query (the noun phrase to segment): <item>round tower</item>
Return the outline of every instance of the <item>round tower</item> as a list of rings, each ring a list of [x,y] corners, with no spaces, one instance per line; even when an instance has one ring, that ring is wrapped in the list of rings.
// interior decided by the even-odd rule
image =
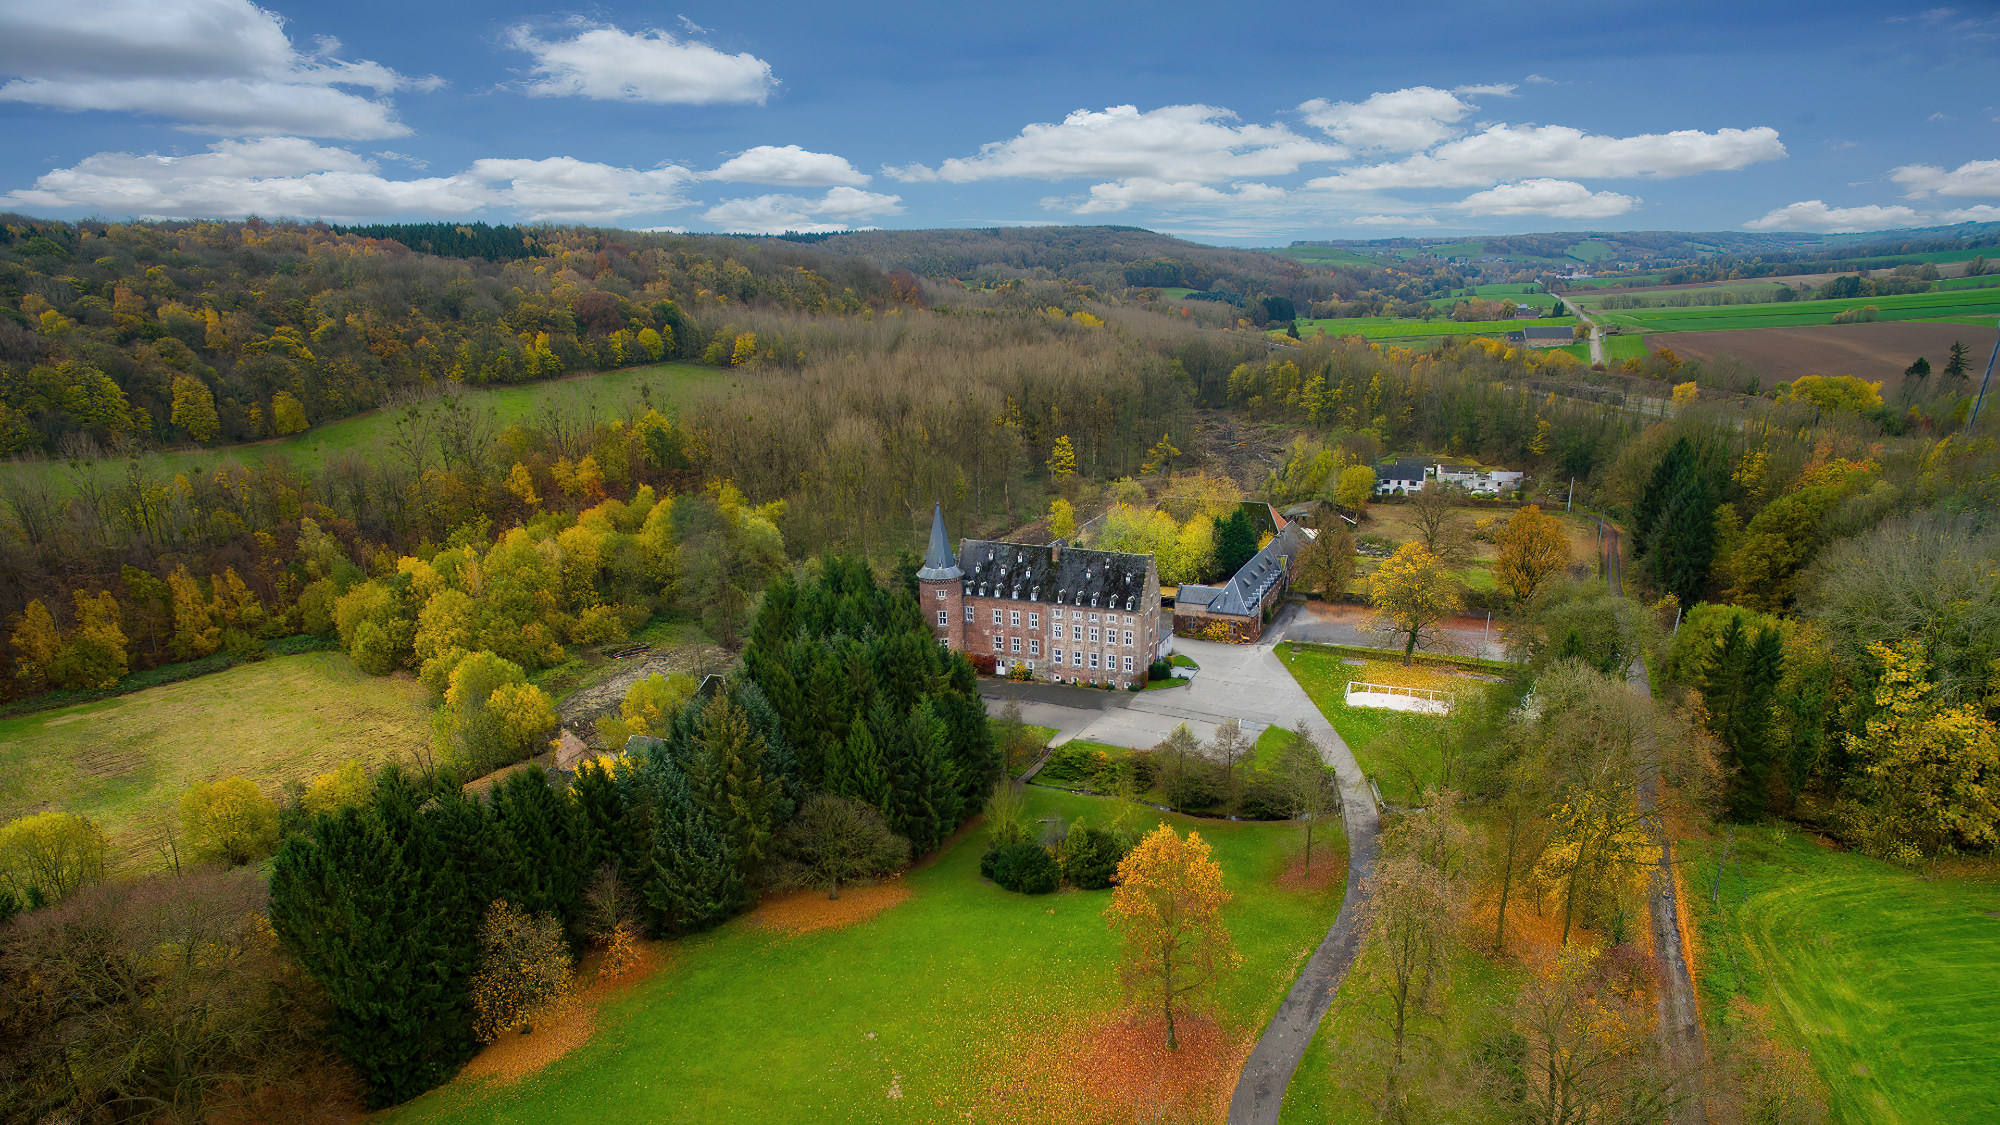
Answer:
[[[933,635],[950,649],[964,651],[962,571],[949,544],[940,504],[935,507],[929,546],[921,568],[917,572],[920,607],[933,630]]]

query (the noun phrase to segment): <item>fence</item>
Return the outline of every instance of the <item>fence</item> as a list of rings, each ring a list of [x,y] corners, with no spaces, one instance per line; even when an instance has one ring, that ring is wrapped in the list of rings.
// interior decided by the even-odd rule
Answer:
[[[1455,705],[1455,694],[1434,689],[1415,688],[1355,681],[1348,681],[1344,695],[1344,703],[1350,706],[1368,706],[1435,714],[1448,714]]]

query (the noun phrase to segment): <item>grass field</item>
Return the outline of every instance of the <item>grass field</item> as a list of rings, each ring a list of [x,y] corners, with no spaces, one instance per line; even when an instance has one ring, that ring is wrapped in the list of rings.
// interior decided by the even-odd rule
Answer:
[[[1808,1050],[1828,1088],[1834,1119],[1847,1125],[1975,1122],[2000,1119],[2000,866],[1923,877],[1851,852],[1834,851],[1795,831],[1760,825],[1735,831],[1734,860],[1725,868],[1715,906],[1717,839],[1686,843],[1688,897],[1702,937],[1697,964],[1704,1017],[1714,1024],[1737,994],[1767,1008],[1782,1031]]]
[[[1865,298],[1727,306],[1614,310],[1595,314],[1601,323],[1637,329],[1647,333],[1807,326],[1831,324],[1835,315],[1843,311],[1872,305],[1880,309],[1880,321],[1952,319],[1977,316],[1989,319],[2000,314],[2000,289],[1976,289]]]
[[[977,876],[985,841],[976,833],[949,847],[938,862],[901,878],[909,898],[864,922],[797,935],[758,927],[754,915],[668,947],[666,966],[605,1007],[590,1043],[504,1090],[462,1081],[382,1116],[385,1123],[584,1122],[594,1125],[645,1122],[932,1122],[958,1120],[1052,1122],[1131,1119],[1132,1108],[1091,1099],[1055,1077],[1089,1049],[1123,999],[1114,977],[1119,947],[1102,914],[1111,892],[1073,892],[1035,898],[1006,892]],[[1334,862],[1329,883],[1299,890],[1277,882],[1303,842],[1297,825],[1197,821],[1145,811],[1148,818],[1199,831],[1212,845],[1234,899],[1224,916],[1243,964],[1218,993],[1224,1049],[1208,1083],[1218,1121],[1244,1050],[1262,1028],[1338,908],[1343,888]],[[1103,822],[1108,801],[1030,788],[1034,814]],[[1201,1053],[1183,1049],[1181,1062],[1198,1065]]]
[[[1403,805],[1416,804],[1423,790],[1442,781],[1445,765],[1437,736],[1448,720],[1440,717],[1345,705],[1345,684],[1356,681],[1445,690],[1464,696],[1484,689],[1486,683],[1425,665],[1404,668],[1398,660],[1357,657],[1313,646],[1285,642],[1278,647],[1288,669],[1354,754],[1364,774],[1376,781],[1386,802]]]
[[[646,393],[657,408],[683,404],[707,392],[736,385],[745,376],[733,371],[681,362],[623,369],[556,381],[467,391],[475,405],[491,405],[502,427],[529,420],[546,402],[571,402],[600,418],[614,417]],[[383,446],[393,431],[394,412],[384,409],[327,423],[288,438],[238,445],[162,452],[141,457],[141,464],[157,476],[170,477],[177,472],[203,473],[228,463],[253,463],[272,458],[286,459],[301,468],[316,471],[342,456],[367,454]],[[31,463],[0,464],[0,472],[51,471],[48,467]],[[67,489],[66,475],[57,471],[54,478]]]
[[[108,831],[115,856],[127,866],[157,864],[156,842],[177,819],[180,794],[195,783],[235,776],[248,777],[274,798],[288,779],[307,780],[353,757],[375,762],[403,758],[429,738],[426,692],[411,676],[368,677],[339,652],[322,652],[267,660],[105,701],[0,722],[0,821],[52,808],[92,817]]]
[[[1333,247],[1304,245],[1272,249],[1270,253],[1300,261],[1319,263],[1379,265],[1381,260],[1375,256],[1359,254],[1348,250]]]
[[[1375,317],[1356,317],[1297,321],[1301,336],[1310,336],[1322,327],[1330,337],[1356,336],[1372,340],[1408,339],[1479,335],[1498,336],[1530,326],[1574,326],[1575,318],[1542,318],[1504,321],[1454,322],[1441,317],[1429,321],[1413,318]],[[1281,329],[1275,335],[1284,335]]]

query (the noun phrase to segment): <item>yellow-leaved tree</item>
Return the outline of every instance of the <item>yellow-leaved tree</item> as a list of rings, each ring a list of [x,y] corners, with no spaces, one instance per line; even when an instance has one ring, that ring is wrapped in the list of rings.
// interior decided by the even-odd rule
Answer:
[[[1166,1021],[1168,1048],[1177,1048],[1176,1014],[1188,1012],[1210,994],[1220,978],[1239,962],[1221,918],[1221,909],[1231,898],[1209,847],[1196,831],[1183,838],[1163,823],[1139,842],[1118,865],[1118,882],[1106,915],[1125,943],[1120,973],[1131,1000],[1142,1007],[1158,1009]]]
[[[534,1020],[560,1007],[572,996],[572,960],[559,919],[547,914],[530,916],[504,899],[492,903],[478,933],[482,961],[472,983],[471,998],[476,1033],[481,1041],[491,1041],[506,1032],[531,1025]]]
[[[1944,705],[1930,679],[1931,665],[1921,640],[1912,638],[1898,645],[1870,644],[1867,651],[1884,667],[1874,698],[1879,712],[1849,744],[1865,782],[1862,800],[1843,809],[1844,818],[1873,853],[1908,864],[1923,856],[1991,848],[2000,838],[2000,733],[1976,704]]]
[[[681,673],[665,676],[656,673],[632,683],[622,701],[620,717],[614,719],[608,718],[599,722],[598,729],[606,744],[614,748],[622,747],[628,738],[635,735],[658,736],[664,734],[671,719],[693,694],[698,686],[692,677]]]
[[[1058,497],[1051,502],[1048,517],[1049,529],[1052,536],[1066,540],[1076,536],[1077,526],[1073,506],[1065,499]]]
[[[16,674],[29,692],[38,692],[45,687],[61,644],[61,638],[53,617],[46,605],[39,599],[29,603],[11,639],[16,657]]]
[[[229,778],[217,782],[196,784],[181,796],[180,811],[183,829],[196,852],[235,868],[274,852],[279,839],[278,807],[246,778]]]
[[[1499,554],[1495,569],[1495,579],[1520,603],[1530,602],[1550,579],[1559,575],[1569,562],[1568,536],[1560,519],[1542,511],[1535,505],[1528,505],[1515,513],[1495,536]]]
[[[79,889],[104,878],[109,843],[100,826],[87,818],[54,810],[17,819],[0,828],[0,882],[24,904],[34,905],[37,900],[52,903],[62,900]]]
[[[1437,623],[1459,611],[1462,602],[1458,580],[1438,557],[1416,542],[1404,544],[1369,577],[1369,601],[1382,614],[1377,629],[1405,639],[1404,665],[1411,665],[1415,648],[1421,639],[1434,636]]]

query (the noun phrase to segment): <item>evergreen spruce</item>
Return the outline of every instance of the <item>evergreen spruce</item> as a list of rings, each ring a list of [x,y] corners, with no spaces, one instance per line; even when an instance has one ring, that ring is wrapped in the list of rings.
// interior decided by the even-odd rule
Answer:
[[[1732,617],[1703,670],[1700,688],[1710,713],[1710,724],[1729,755],[1724,800],[1727,817],[1738,822],[1752,822],[1762,815],[1767,800],[1773,756],[1769,742],[1772,707],[1783,672],[1782,643],[1776,628],[1763,630],[1753,639],[1743,628],[1741,616]]]
[[[737,855],[725,835],[712,829],[708,818],[682,789],[660,805],[651,848],[651,871],[642,894],[655,932],[662,935],[700,932],[718,923],[739,908],[744,894]]]

